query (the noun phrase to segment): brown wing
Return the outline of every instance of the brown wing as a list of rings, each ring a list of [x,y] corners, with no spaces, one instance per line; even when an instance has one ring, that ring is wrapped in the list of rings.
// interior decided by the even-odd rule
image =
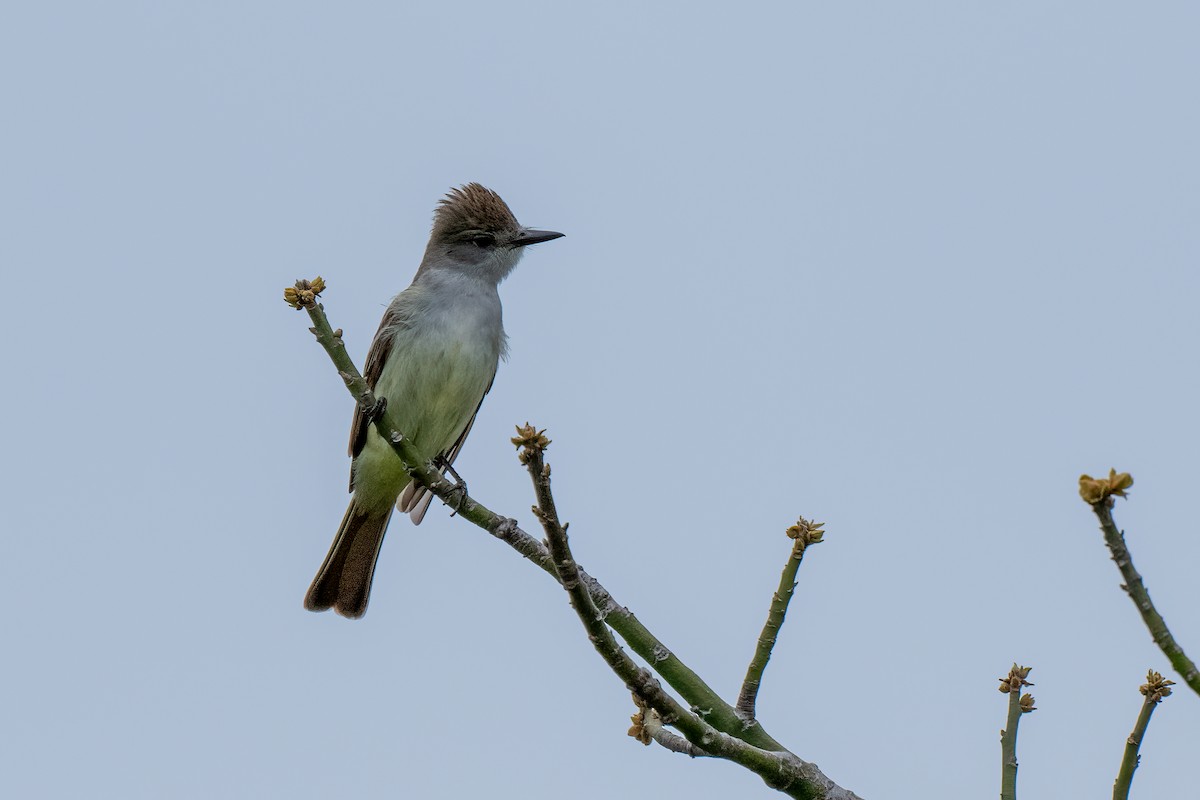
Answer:
[[[397,502],[397,508],[404,513],[408,513],[414,525],[419,525],[425,516],[433,497],[426,488],[415,481],[410,481],[401,494]],[[475,420],[484,400],[494,383],[494,377],[485,391],[475,411],[461,434],[450,448],[440,455],[444,457],[446,463],[453,464],[473,426]],[[439,470],[443,475],[445,470]]]
[[[364,373],[364,378],[369,388],[374,389],[382,372],[384,364],[391,352],[394,336],[384,335],[385,329],[392,328],[400,324],[400,318],[394,303],[384,315],[368,353]],[[349,444],[349,455],[354,459],[361,451],[365,444],[370,422],[360,408],[356,407],[352,421]],[[349,492],[354,490],[354,473],[352,468],[349,484]]]

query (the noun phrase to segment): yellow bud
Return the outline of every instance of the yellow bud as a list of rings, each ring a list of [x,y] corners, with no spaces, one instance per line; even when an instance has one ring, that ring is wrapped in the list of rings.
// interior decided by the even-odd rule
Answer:
[[[1079,492],[1082,499],[1089,504],[1094,505],[1105,501],[1112,496],[1121,497],[1128,497],[1126,492],[1133,484],[1133,477],[1128,473],[1117,473],[1115,469],[1111,469],[1108,478],[1095,478],[1086,474],[1079,476]]]

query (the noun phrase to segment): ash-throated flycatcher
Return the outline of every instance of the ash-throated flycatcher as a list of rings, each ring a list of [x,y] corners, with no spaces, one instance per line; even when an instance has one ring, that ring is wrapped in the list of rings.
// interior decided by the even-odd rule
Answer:
[[[523,228],[498,194],[474,182],[450,192],[437,207],[431,236],[413,283],[390,302],[369,351],[363,375],[377,398],[385,400],[385,424],[409,438],[419,450],[444,466],[454,462],[507,349],[497,285],[514,269],[526,246],[562,237],[561,233]],[[410,479],[398,455],[364,415],[355,410],[350,439],[352,499],[329,552],[305,598],[305,607],[316,612],[332,608],[344,617],[359,618],[366,612],[375,563],[394,507],[408,514],[419,525],[433,496]]]

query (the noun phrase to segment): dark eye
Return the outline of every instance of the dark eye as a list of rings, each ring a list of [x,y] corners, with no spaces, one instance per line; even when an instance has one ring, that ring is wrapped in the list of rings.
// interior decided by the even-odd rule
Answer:
[[[495,237],[490,234],[477,234],[470,239],[478,248],[485,248],[493,246],[495,243]]]

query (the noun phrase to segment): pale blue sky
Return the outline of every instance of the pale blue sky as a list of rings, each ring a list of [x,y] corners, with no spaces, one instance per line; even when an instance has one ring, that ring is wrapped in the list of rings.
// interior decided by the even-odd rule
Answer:
[[[1147,668],[1168,669],[1126,597],[1075,482],[1081,471],[1131,470],[1138,484],[1116,511],[1155,600],[1186,648],[1200,656],[1195,516],[1200,142],[1200,12],[1193,3],[617,4],[11,3],[0,15],[0,249],[8,330],[1,577],[7,590],[0,794],[13,797],[560,797],[566,783],[577,797],[774,797],[756,778],[729,764],[689,760],[628,740],[629,696],[593,653],[560,589],[506,548],[436,506],[420,529],[394,519],[365,621],[306,613],[300,602],[344,511],[350,397],[280,291],[300,275],[327,278],[326,307],[360,364],[386,301],[411,281],[438,197],[472,179],[499,190],[523,222],[568,234],[531,252],[501,290],[512,348],[458,464],[475,496],[531,528],[531,490],[507,437],[526,419],[549,428],[558,499],[579,559],[685,660],[732,700],[789,546],[782,532],[800,514],[828,522],[828,541],[811,552],[760,699],[763,724],[796,752],[866,798],[995,796],[1005,704],[995,681],[1015,660],[1032,666],[1039,710],[1021,725],[1021,794],[1084,797],[1109,793]],[[1134,796],[1168,797],[1193,784],[1200,698],[1179,691],[1154,716]]]

